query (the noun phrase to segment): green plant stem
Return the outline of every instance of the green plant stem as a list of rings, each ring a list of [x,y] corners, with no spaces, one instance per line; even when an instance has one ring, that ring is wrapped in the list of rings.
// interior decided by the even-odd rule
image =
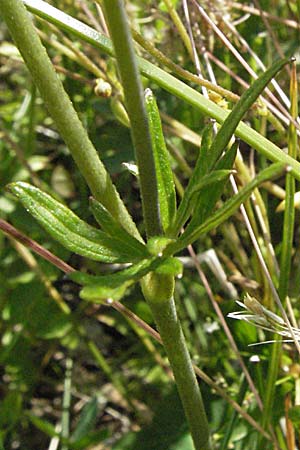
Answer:
[[[107,22],[112,40],[124,91],[125,101],[131,125],[131,131],[139,173],[139,178],[145,225],[148,238],[149,237],[161,234],[160,213],[158,199],[158,191],[156,177],[155,165],[147,116],[144,103],[143,91],[133,46],[132,39],[125,11],[123,0],[104,0],[103,2],[105,9]]]
[[[210,450],[208,424],[201,394],[194,371],[181,326],[177,314],[174,299],[170,298],[171,299],[158,302],[154,301],[149,302],[166,352],[172,368],[179,393],[183,406],[190,428],[194,444],[196,450]]]
[[[158,63],[162,64],[171,70],[175,74],[181,78],[186,80],[197,84],[197,85],[206,87],[208,89],[233,102],[237,102],[239,100],[239,96],[219,86],[184,69],[166,56],[152,44],[152,42],[146,39],[134,29],[132,29],[132,34],[135,41],[143,48],[148,52],[148,54],[155,58]]]
[[[148,237],[154,235],[160,234],[161,228],[159,214],[158,195],[154,156],[152,148],[148,122],[145,110],[138,70],[132,46],[132,40],[125,13],[123,2],[118,0],[104,0],[106,15],[115,50],[118,65],[121,76],[124,92],[139,169],[139,175],[141,187],[144,215]],[[162,340],[174,373],[175,379],[183,405],[190,428],[196,450],[210,450],[208,425],[200,391],[192,365],[176,310],[172,294],[174,290],[174,278],[170,276],[160,276],[151,272],[142,282],[143,293],[150,306],[153,315],[159,329]]]
[[[285,301],[285,299],[288,294],[289,281],[290,277],[293,243],[295,220],[295,207],[294,203],[295,187],[295,178],[290,174],[286,174],[286,189],[284,219],[282,241],[282,245],[280,265],[279,294],[282,301]],[[293,118],[297,118],[298,114],[298,101],[297,78],[295,64],[294,62],[291,73],[290,91],[291,103],[290,113]],[[297,131],[293,123],[290,123],[288,137],[288,155],[295,159],[297,158],[297,146],[298,142]]]
[[[141,72],[144,76],[157,83],[157,85],[193,106],[200,112],[205,115],[215,119],[219,123],[223,123],[229,113],[205,97],[195,90],[158,67],[142,58],[137,57],[138,65]],[[35,14],[67,31],[111,56],[114,56],[113,49],[111,42],[108,38],[90,27],[62,12],[41,0],[23,0],[29,9]],[[291,174],[298,180],[300,180],[300,163],[283,152],[280,148],[250,127],[241,121],[234,134],[240,138],[269,159],[274,162],[280,162],[292,166]]]
[[[267,379],[265,383],[265,393],[263,401],[264,405],[264,412],[261,424],[264,429],[268,429],[268,427],[272,421],[273,414],[273,410],[274,402],[276,398],[275,389],[276,388],[275,384],[278,376],[278,372],[282,347],[282,343],[281,342],[282,338],[274,334],[274,340],[276,340],[272,347],[271,357],[268,369],[268,375]],[[260,434],[259,439],[258,448],[262,448],[262,442],[265,438]]]
[[[0,13],[4,19],[15,42],[32,76],[34,82],[37,86],[47,108],[81,172],[85,178],[95,198],[105,205],[114,217],[132,234],[140,238],[134,223],[120,198],[93,145],[60,81],[44,48],[37,34],[30,17],[21,0],[0,0]]]

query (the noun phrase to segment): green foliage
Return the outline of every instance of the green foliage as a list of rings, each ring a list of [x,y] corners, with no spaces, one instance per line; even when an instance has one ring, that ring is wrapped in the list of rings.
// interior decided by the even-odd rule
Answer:
[[[145,102],[148,115],[150,131],[152,141],[152,145],[155,162],[158,193],[160,212],[160,216],[164,232],[167,231],[174,218],[176,211],[176,196],[172,170],[170,164],[169,154],[166,147],[165,140],[163,135],[161,122],[158,108],[155,99],[151,90],[147,89],[145,93]]]
[[[147,256],[146,248],[140,245],[138,241],[131,239],[129,243],[125,238],[119,239],[118,236],[111,237],[107,234],[96,229],[83,221],[78,217],[69,209],[47,194],[35,187],[23,182],[19,182],[8,186],[9,191],[17,197],[25,207],[38,221],[54,239],[58,240],[64,247],[83,256],[88,257],[93,260],[105,262],[127,262],[141,259],[143,257]]]
[[[97,276],[89,275],[79,272],[75,272],[70,275],[70,278],[77,282],[86,286],[82,289],[80,294],[81,298],[98,303],[99,302],[103,302],[108,299],[113,300],[120,300],[124,295],[128,287],[141,279],[150,272],[156,272],[157,274],[175,276],[181,274],[182,270],[182,264],[175,258],[149,258],[129,267],[129,268],[110,275]]]

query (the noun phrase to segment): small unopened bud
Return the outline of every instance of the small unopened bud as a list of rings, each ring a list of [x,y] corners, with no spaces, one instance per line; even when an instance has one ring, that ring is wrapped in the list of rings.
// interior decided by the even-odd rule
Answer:
[[[94,91],[97,96],[105,98],[109,98],[111,96],[112,92],[112,86],[102,78],[100,78],[96,80],[96,84],[94,90]]]

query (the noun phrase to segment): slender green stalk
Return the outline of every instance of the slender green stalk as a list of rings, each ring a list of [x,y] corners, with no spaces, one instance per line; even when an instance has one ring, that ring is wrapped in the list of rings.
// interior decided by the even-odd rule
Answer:
[[[160,234],[161,230],[159,211],[157,181],[154,156],[152,148],[148,122],[145,112],[139,76],[132,45],[132,41],[124,9],[124,3],[120,0],[104,0],[107,19],[115,50],[119,69],[121,75],[128,113],[131,123],[131,129],[134,141],[139,171],[144,214],[148,236]],[[170,275],[160,275],[152,272],[145,277],[142,282],[142,287],[145,298],[149,304],[160,333],[163,343],[173,370],[175,379],[190,428],[196,450],[210,450],[208,423],[203,404],[202,398],[177,314],[173,298],[174,284],[174,277]]]
[[[94,342],[94,341],[88,338],[86,331],[78,328],[78,330],[81,335],[85,340],[85,342],[89,351],[93,357],[98,366],[104,373],[121,395],[123,397],[123,401],[127,401],[130,404],[129,398],[125,388],[119,377],[117,372],[115,373],[111,368],[102,354]]]
[[[99,158],[97,152],[88,137],[87,133],[82,124],[66,93],[38,36],[31,20],[21,0],[0,0],[0,13],[4,19],[15,42],[23,57],[26,64],[50,114],[55,122],[60,133],[67,145],[75,161],[86,180],[95,198],[105,205],[112,215],[117,218],[130,233],[138,237],[138,232],[132,220],[112,183],[110,178]]]
[[[238,419],[238,415],[236,411],[232,411],[231,416],[226,421],[226,429],[220,446],[220,450],[227,450],[231,438],[237,425]],[[240,380],[238,396],[237,395],[237,400],[238,404],[243,404],[248,385],[246,378],[243,375],[241,380]]]
[[[198,92],[173,76],[146,60],[138,57],[138,65],[141,72],[144,76],[157,83],[157,85],[193,106],[202,113],[214,119],[219,123],[224,122],[229,112],[224,110],[214,103],[206,98]],[[111,42],[107,37],[102,35],[90,27],[62,12],[41,0],[23,0],[29,9],[35,14],[55,24],[59,27],[67,31],[111,56],[114,55]],[[234,134],[240,138],[269,159],[274,162],[280,162],[291,166],[291,174],[298,180],[300,180],[300,163],[283,152],[280,148],[250,127],[241,121]]]
[[[283,228],[282,245],[280,266],[279,295],[283,302],[288,292],[288,285],[290,276],[294,229],[295,213],[294,199],[295,191],[295,178],[290,174],[286,174],[286,193],[285,202],[284,221]],[[297,94],[297,78],[295,64],[292,65],[290,88],[291,104],[291,114],[293,118],[297,118],[298,113],[297,102],[298,101]],[[297,131],[291,122],[289,129],[288,144],[288,154],[295,159],[297,158]]]
[[[184,44],[192,60],[194,59],[193,51],[190,39],[185,27],[178,14],[174,6],[174,3],[170,0],[163,0],[173,21],[174,25],[175,25]]]
[[[122,0],[103,0],[106,13],[106,17],[113,44],[124,91],[125,101],[131,125],[131,130],[139,172],[139,178],[145,225],[148,238],[149,237],[161,234],[160,216],[155,166],[148,121],[144,103],[144,99],[141,82],[134,52],[132,40],[123,2]]]
[[[196,450],[210,450],[209,433],[208,424],[201,394],[190,358],[181,326],[177,314],[174,299],[172,298],[168,301],[154,301],[150,302],[152,313],[159,330],[162,341],[173,371],[176,383],[183,406],[190,428],[194,444]]]
[[[175,74],[181,78],[205,87],[210,90],[217,93],[221,96],[233,102],[237,102],[239,100],[239,96],[226,89],[211,82],[188,71],[175,63],[153,45],[152,42],[146,39],[139,33],[134,29],[132,29],[132,34],[135,41],[143,48],[148,52],[148,54],[155,58],[158,63],[162,64],[171,70]]]

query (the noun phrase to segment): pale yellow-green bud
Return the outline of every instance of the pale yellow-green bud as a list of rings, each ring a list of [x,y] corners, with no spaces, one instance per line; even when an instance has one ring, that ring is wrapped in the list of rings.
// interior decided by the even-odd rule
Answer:
[[[152,272],[143,278],[141,285],[142,289],[144,295],[146,300],[150,302],[162,302],[168,300],[172,297],[174,292],[175,282],[173,275],[159,274]]]

